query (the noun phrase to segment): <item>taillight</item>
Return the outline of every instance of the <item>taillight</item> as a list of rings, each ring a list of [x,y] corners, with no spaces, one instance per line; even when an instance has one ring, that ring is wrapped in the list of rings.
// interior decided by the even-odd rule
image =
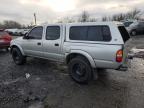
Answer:
[[[116,61],[118,62],[122,62],[123,58],[123,50],[118,50],[116,54]]]

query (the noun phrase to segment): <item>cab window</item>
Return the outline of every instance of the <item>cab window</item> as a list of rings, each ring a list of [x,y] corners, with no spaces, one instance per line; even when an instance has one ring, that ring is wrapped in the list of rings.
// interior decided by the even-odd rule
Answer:
[[[110,41],[111,39],[111,35],[110,30],[108,26],[103,26],[97,25],[99,26],[73,26],[70,28],[70,32],[69,36],[70,40],[75,40],[90,41]]]
[[[46,30],[46,40],[56,40],[60,38],[60,27],[58,26],[48,26]]]
[[[28,35],[28,37],[30,37],[32,39],[42,39],[43,29],[43,27],[39,26],[40,27],[36,27],[32,29]]]

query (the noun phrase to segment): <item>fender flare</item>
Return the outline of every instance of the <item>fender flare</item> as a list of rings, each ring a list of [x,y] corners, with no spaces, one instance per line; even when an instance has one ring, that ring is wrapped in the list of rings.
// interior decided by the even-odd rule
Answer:
[[[10,47],[12,51],[13,46],[14,47],[20,48],[18,49],[21,51],[22,55],[26,55],[25,54],[21,46],[17,44],[12,44]]]
[[[93,58],[92,59],[91,55],[89,55],[86,51],[80,50],[71,50],[70,53],[66,53],[65,56],[66,59],[70,54],[79,54],[87,58],[90,64],[93,68],[96,68],[96,65]]]

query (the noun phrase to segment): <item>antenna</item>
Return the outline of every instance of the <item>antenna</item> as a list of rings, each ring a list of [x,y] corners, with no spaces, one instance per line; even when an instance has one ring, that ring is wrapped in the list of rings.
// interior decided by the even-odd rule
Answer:
[[[37,24],[36,13],[34,13],[34,20],[36,26]]]

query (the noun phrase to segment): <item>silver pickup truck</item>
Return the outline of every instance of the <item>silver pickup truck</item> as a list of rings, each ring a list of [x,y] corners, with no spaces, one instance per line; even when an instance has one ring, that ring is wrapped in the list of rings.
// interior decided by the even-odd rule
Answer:
[[[123,24],[114,22],[94,22],[90,23],[86,22],[88,23],[82,23],[60,24],[46,24],[41,26],[37,26],[32,29],[28,34],[23,37],[22,37],[12,40],[11,45],[11,51],[12,57],[14,61],[17,65],[21,65],[25,63],[26,61],[26,57],[35,57],[47,59],[54,61],[66,63],[68,66],[69,72],[71,77],[76,81],[80,83],[85,83],[91,80],[93,77],[96,71],[93,70],[100,69],[109,69],[126,70],[127,68],[126,64],[127,60],[127,52],[125,49],[125,44],[129,39],[130,37]]]

